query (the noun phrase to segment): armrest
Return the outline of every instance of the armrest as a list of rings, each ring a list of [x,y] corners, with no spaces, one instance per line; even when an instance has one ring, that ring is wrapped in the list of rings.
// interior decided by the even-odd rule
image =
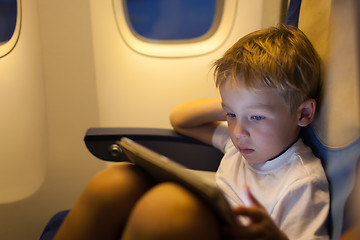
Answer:
[[[116,142],[120,140],[123,137],[127,137],[159,153],[164,155],[177,162],[191,169],[210,171],[216,171],[223,155],[222,152],[210,145],[205,144],[197,140],[177,134],[174,130],[168,129],[146,128],[91,128],[88,129],[84,138],[85,143],[89,151],[95,156],[100,159],[113,162],[128,161],[127,157],[121,151]]]

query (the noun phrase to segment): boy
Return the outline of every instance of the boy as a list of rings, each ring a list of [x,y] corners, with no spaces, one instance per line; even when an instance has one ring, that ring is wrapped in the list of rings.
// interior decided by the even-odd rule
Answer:
[[[278,227],[291,239],[328,239],[326,227],[329,205],[328,183],[320,160],[313,156],[312,151],[299,140],[300,128],[309,125],[314,117],[317,99],[320,91],[320,60],[310,42],[300,30],[282,26],[282,27],[263,30],[252,33],[242,38],[226,52],[223,57],[215,62],[215,79],[220,91],[221,99],[193,101],[178,107],[171,114],[171,123],[176,131],[215,146],[225,153],[216,175],[216,184],[223,192],[233,207],[248,205],[247,200],[240,195],[243,185],[248,185],[254,195],[265,208]],[[225,115],[229,127],[223,125],[218,122],[224,119]]]
[[[234,208],[234,214],[247,217],[250,223],[233,226],[226,229],[221,229],[217,220],[198,198],[181,186],[171,183],[158,184],[142,170],[129,163],[121,163],[106,169],[98,174],[91,180],[63,223],[54,239],[208,239],[256,239],[328,239],[325,226],[329,205],[329,198],[326,178],[320,163],[302,143],[298,138],[300,128],[309,124],[314,116],[316,103],[314,99],[320,86],[320,65],[318,57],[307,38],[298,30],[282,26],[249,34],[237,42],[215,65],[216,82],[220,89],[221,99],[195,101],[176,108],[171,114],[171,123],[178,132],[214,145],[224,150],[225,154],[217,173],[217,183]],[[219,121],[228,120],[228,130]]]

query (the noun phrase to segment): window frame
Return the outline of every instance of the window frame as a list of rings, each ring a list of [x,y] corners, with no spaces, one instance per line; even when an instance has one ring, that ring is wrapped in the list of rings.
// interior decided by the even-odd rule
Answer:
[[[113,5],[116,23],[121,36],[129,47],[134,51],[144,55],[158,57],[187,57],[207,54],[214,51],[222,45],[222,44],[228,37],[233,25],[233,21],[235,17],[236,13],[237,0],[217,0],[217,7],[214,19],[214,22],[209,31],[204,35],[200,37],[186,40],[152,40],[141,36],[132,29],[130,21],[127,16],[126,4],[126,0],[113,0]]]
[[[16,23],[13,35],[12,36],[8,41],[1,43],[0,44],[0,58],[4,57],[5,56],[11,52],[15,47],[18,41],[20,34],[22,18],[22,7],[21,0],[17,0],[17,14]]]

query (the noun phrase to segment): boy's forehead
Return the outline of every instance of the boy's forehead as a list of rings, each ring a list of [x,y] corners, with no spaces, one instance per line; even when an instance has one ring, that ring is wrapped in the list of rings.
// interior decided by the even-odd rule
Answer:
[[[249,88],[247,89],[251,90],[261,89],[265,87],[267,88],[271,88],[267,86],[266,85],[263,79],[260,79],[260,77],[248,78],[246,78],[242,75],[244,74],[239,73],[235,76],[229,73],[226,76],[221,82],[220,86],[224,84],[224,83],[235,86],[236,87]]]
[[[231,81],[225,81],[221,84],[219,88],[222,99],[222,104],[226,107],[230,107],[229,105],[235,104],[239,104],[239,101],[241,101],[240,104],[246,104],[250,109],[251,107],[256,108],[271,109],[280,105],[287,105],[284,99],[280,94],[278,90],[273,88],[267,87],[251,87],[247,86],[241,81],[236,84],[233,80],[227,79]]]
[[[267,92],[275,95],[279,95],[281,93],[275,88],[270,87],[263,85],[265,84],[259,84],[258,81],[247,80],[247,81],[243,78],[238,76],[235,80],[232,76],[229,76],[220,84],[219,89],[221,91],[245,91],[250,92],[254,94],[262,94],[265,92]]]

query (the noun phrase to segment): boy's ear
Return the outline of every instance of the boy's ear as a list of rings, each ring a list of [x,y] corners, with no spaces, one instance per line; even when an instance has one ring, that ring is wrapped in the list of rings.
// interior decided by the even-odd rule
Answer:
[[[298,126],[303,127],[304,127],[310,124],[313,120],[315,115],[316,105],[316,101],[313,99],[308,99],[299,106],[298,111]]]

